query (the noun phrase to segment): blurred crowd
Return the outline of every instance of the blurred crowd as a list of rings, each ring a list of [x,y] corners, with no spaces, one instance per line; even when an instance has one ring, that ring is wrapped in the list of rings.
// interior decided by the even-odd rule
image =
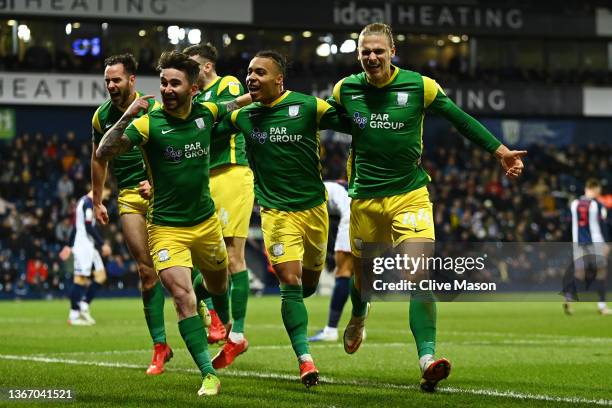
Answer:
[[[452,128],[443,143],[425,144],[423,164],[433,179],[429,188],[434,207],[437,240],[442,241],[490,242],[495,241],[546,242],[571,241],[571,223],[568,204],[576,196],[582,194],[584,182],[590,177],[596,177],[604,183],[604,192],[611,193],[612,167],[612,146],[531,146],[525,164],[526,168],[520,180],[513,182],[504,177],[498,164],[491,155],[471,145]],[[0,175],[0,295],[25,296],[32,293],[47,296],[60,295],[72,274],[72,263],[59,261],[58,253],[68,242],[74,222],[76,201],[89,190],[91,146],[87,140],[77,139],[73,132],[63,135],[23,134],[9,141],[0,142],[0,161],[2,168]],[[110,288],[136,288],[138,284],[136,266],[129,255],[117,222],[116,200],[110,200],[107,206],[111,215],[111,224],[103,229],[103,235],[112,247],[113,254],[106,262]],[[342,179],[346,177],[347,138],[336,135],[322,139],[323,179]]]

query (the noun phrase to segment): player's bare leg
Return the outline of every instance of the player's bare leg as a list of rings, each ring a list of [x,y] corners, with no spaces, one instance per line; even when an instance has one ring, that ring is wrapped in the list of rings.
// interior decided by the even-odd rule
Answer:
[[[179,331],[194,361],[200,370],[203,383],[197,395],[216,395],[220,389],[220,383],[212,366],[206,340],[205,331],[202,321],[196,310],[196,299],[192,284],[190,268],[182,266],[174,266],[160,271],[160,279],[172,296],[177,311]],[[212,273],[203,272],[208,290],[212,293],[223,293],[227,288],[227,270],[223,270]]]
[[[154,350],[153,356],[150,364],[146,371],[147,375],[157,375],[164,372],[164,364],[172,358],[173,352],[167,343],[164,319],[164,306],[165,300],[163,288],[154,269],[147,241],[147,234],[145,217],[140,214],[123,214],[120,219],[125,240],[132,257],[136,262],[141,285],[141,291],[145,317],[153,344]]]

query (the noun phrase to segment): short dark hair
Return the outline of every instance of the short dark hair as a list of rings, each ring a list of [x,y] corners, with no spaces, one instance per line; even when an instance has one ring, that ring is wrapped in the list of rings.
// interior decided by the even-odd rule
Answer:
[[[136,74],[137,69],[138,65],[135,58],[132,54],[128,53],[120,54],[110,56],[104,60],[104,65],[105,67],[114,65],[118,64],[122,64],[124,66],[124,70],[130,75]]]
[[[190,84],[196,83],[199,75],[200,68],[198,63],[190,58],[189,56],[183,53],[175,51],[164,51],[160,57],[156,68],[159,72],[164,69],[173,68],[184,72],[186,75]]]
[[[597,188],[601,187],[601,184],[599,180],[594,178],[591,178],[586,181],[585,188]]]
[[[192,45],[184,49],[183,53],[189,56],[199,56],[203,58],[207,59],[214,64],[218,61],[218,52],[217,48],[210,43],[199,43],[201,44]]]
[[[277,51],[273,50],[263,50],[256,53],[255,57],[267,58],[271,59],[275,62],[283,76],[286,76],[287,64],[286,58],[282,54]]]

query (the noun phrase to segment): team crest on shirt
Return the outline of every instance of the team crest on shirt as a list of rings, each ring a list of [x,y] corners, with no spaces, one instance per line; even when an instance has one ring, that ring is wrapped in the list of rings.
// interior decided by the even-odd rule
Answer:
[[[204,129],[206,126],[204,121],[203,118],[196,118],[195,121],[196,125],[198,128],[199,129]]]
[[[229,93],[234,96],[238,96],[240,93],[240,86],[238,83],[234,82],[230,82],[228,86]]]
[[[161,249],[158,253],[158,258],[159,262],[166,262],[166,261],[170,260],[170,258],[169,251],[166,249]]]
[[[272,255],[276,257],[282,256],[284,253],[284,245],[281,243],[277,243],[272,245],[271,250]]]
[[[300,106],[298,105],[290,105],[288,111],[290,117],[294,117],[298,115]]]
[[[397,95],[397,104],[401,106],[406,106],[408,101],[408,93],[404,92],[398,92]]]
[[[211,91],[207,91],[204,96],[204,100],[207,101],[210,99],[211,95]]]

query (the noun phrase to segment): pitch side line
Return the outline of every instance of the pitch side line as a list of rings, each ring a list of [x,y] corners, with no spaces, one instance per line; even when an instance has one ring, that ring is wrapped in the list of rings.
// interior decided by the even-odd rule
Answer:
[[[577,404],[589,404],[605,406],[612,406],[612,400],[598,399],[589,399],[578,397],[557,397],[546,395],[484,389],[467,389],[452,387],[441,387],[437,390],[444,393],[476,395],[526,400],[531,400]],[[5,360],[28,361],[43,363],[54,363],[74,365],[83,365],[114,368],[147,369],[144,365],[121,363],[103,362],[53,358],[41,356],[7,355],[0,354],[0,359]],[[335,385],[353,385],[404,390],[415,390],[419,388],[415,385],[406,385],[372,382],[340,380],[326,377],[322,377],[320,382]],[[276,379],[296,381],[296,376],[282,373],[262,373],[253,371],[237,370],[226,370],[223,374],[228,376],[267,379]],[[197,369],[170,368],[166,371],[172,371],[192,373],[199,373]]]

